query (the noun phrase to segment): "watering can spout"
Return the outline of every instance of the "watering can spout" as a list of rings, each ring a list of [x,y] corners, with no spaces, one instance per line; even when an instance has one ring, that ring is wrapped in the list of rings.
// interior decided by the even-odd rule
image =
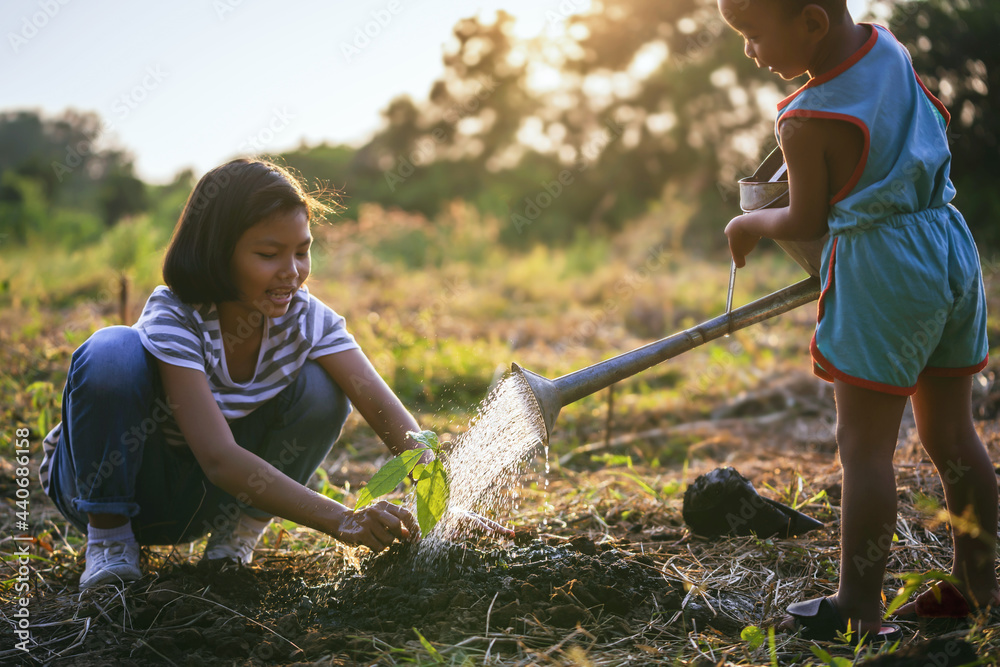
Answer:
[[[513,374],[520,377],[530,390],[537,408],[537,412],[541,417],[545,427],[545,438],[547,442],[551,433],[553,425],[564,403],[563,399],[555,383],[551,380],[521,367],[517,363],[513,363],[511,369]]]
[[[817,299],[820,291],[819,279],[809,278],[733,311],[676,334],[615,357],[552,380],[512,363],[512,373],[524,382],[534,398],[539,416],[544,423],[546,442],[551,434],[553,426],[562,407],[706,342],[788,311]]]

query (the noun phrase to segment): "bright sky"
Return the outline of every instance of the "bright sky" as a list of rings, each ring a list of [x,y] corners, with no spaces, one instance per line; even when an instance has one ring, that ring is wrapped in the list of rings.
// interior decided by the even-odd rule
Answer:
[[[0,110],[31,108],[55,115],[69,107],[98,112],[108,125],[105,136],[134,153],[140,178],[165,183],[184,167],[192,167],[197,175],[238,154],[279,151],[299,145],[300,141],[361,144],[380,126],[380,113],[392,98],[404,92],[421,101],[442,71],[441,54],[456,21],[474,15],[492,16],[501,7],[517,18],[517,35],[529,37],[551,28],[565,16],[589,9],[591,0],[355,0],[351,2],[288,0],[279,4],[262,0],[170,0],[147,2],[120,0],[2,0],[0,7]],[[869,0],[848,0],[854,17],[861,16]]]

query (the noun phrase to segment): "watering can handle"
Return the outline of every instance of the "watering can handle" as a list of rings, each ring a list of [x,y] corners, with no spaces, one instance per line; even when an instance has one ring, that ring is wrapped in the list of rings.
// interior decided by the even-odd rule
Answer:
[[[555,379],[551,380],[513,364],[511,370],[521,376],[537,402],[538,412],[544,424],[547,438],[562,407],[693,348],[725,335],[727,331],[737,330],[771,318],[817,299],[820,293],[820,280],[812,277],[736,309],[728,316],[722,315],[681,332]]]
[[[726,315],[729,321],[728,324],[727,336],[733,333],[731,312],[732,308],[732,302],[735,280],[736,272],[737,268],[734,260],[732,259],[726,307]]]
[[[570,403],[618,381],[707,342],[723,336],[729,329],[734,331],[771,318],[817,299],[820,291],[819,279],[809,278],[734,310],[729,317],[723,315],[676,334],[570,374],[558,378],[553,381],[563,398],[563,404]]]

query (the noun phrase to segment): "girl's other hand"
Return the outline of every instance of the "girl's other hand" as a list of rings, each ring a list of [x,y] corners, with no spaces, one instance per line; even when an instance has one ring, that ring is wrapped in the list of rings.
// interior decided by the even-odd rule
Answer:
[[[735,263],[738,268],[743,268],[746,263],[746,256],[755,248],[761,237],[761,236],[746,231],[747,215],[741,215],[731,220],[724,231],[728,238],[731,254]]]
[[[456,510],[460,515],[469,522],[471,526],[487,534],[495,534],[512,539],[515,537],[515,530],[506,527],[499,523],[488,518],[473,512],[465,510]]]
[[[348,511],[341,517],[337,526],[330,534],[345,543],[365,545],[374,551],[379,552],[391,545],[395,540],[406,541],[419,539],[420,535],[419,527],[414,517],[407,510],[386,501],[381,501],[356,511]]]

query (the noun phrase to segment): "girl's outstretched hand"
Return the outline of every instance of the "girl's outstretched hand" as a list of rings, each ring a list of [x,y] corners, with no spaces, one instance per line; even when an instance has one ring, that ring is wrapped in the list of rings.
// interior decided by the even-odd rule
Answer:
[[[515,536],[515,531],[499,523],[481,515],[467,510],[454,510],[474,528],[487,534],[494,534],[513,539]]]
[[[405,541],[420,539],[420,529],[414,517],[405,509],[386,501],[380,501],[356,511],[348,511],[340,517],[339,525],[330,533],[344,543],[365,545],[377,553],[390,546],[395,540]]]
[[[746,263],[746,256],[755,248],[761,237],[762,236],[746,231],[747,215],[743,215],[735,217],[728,224],[725,230],[725,234],[727,235],[733,260],[738,268],[743,268]]]

